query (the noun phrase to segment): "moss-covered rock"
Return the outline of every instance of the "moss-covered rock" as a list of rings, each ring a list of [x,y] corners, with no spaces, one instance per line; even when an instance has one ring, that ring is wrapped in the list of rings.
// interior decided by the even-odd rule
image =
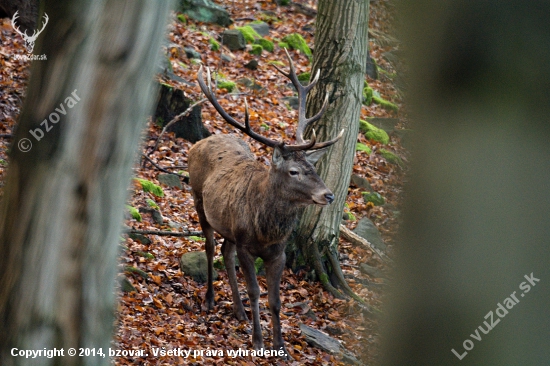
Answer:
[[[372,151],[370,147],[362,143],[356,143],[356,151],[362,151],[368,153],[366,154],[370,154]]]
[[[288,35],[283,38],[283,42],[286,42],[291,49],[298,50],[303,53],[309,57],[313,56],[312,55],[311,49],[310,49],[305,40],[300,34],[296,33],[293,33]]]
[[[259,35],[263,37],[269,35],[269,31],[270,31],[269,25],[265,22],[260,20],[257,20],[250,23],[249,24]]]
[[[201,22],[214,23],[226,28],[233,23],[233,22],[228,13],[225,9],[209,0],[181,0],[180,5],[180,10],[185,14],[191,18]]]
[[[367,86],[363,88],[363,104],[368,106],[369,105],[372,103],[373,97],[373,89],[367,85]]]
[[[397,105],[377,96],[373,96],[372,99],[372,101],[378,104],[382,107],[388,110],[395,111],[393,112],[398,112],[398,107]]]
[[[278,46],[281,48],[288,48],[286,49],[290,48],[288,43],[286,42],[281,42],[283,41],[279,42],[278,41]]]
[[[385,131],[381,129],[376,127],[368,122],[360,119],[360,130],[367,138],[372,140],[377,141],[383,144],[388,144],[390,140],[388,135]]]
[[[385,149],[379,149],[380,154],[390,163],[395,165],[399,165],[401,167],[404,165],[403,160],[397,155],[392,152]]]
[[[263,47],[261,45],[257,44],[253,44],[251,49],[249,51],[250,54],[256,55],[260,56],[263,50]]]
[[[247,43],[254,43],[256,39],[263,38],[249,25],[245,25],[247,26],[239,27],[235,28],[240,31],[242,34]]]
[[[376,206],[380,206],[385,204],[385,200],[383,196],[376,192],[362,192],[362,195],[365,202],[370,202]]]
[[[269,52],[273,52],[274,48],[274,43],[264,38],[260,38],[255,41],[255,43],[263,47],[263,49]]]
[[[182,255],[180,259],[180,268],[182,272],[186,275],[191,277],[197,282],[202,283],[206,282],[207,278],[207,258],[205,252],[201,251],[202,252],[189,252]],[[216,279],[218,275],[216,270],[213,270],[213,278]]]
[[[222,34],[222,43],[226,46],[232,51],[244,49],[246,45],[246,41],[243,35],[240,30],[234,29],[226,29]]]

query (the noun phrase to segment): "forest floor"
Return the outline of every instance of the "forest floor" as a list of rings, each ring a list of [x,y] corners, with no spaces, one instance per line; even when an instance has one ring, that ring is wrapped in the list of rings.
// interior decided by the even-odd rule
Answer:
[[[179,258],[186,252],[205,250],[201,237],[181,237],[149,235],[150,244],[124,237],[120,258],[120,279],[128,281],[137,291],[121,292],[117,307],[116,330],[113,348],[124,350],[146,350],[147,357],[115,357],[116,365],[169,365],[173,364],[260,365],[276,364],[307,365],[344,364],[342,360],[307,343],[298,325],[302,323],[325,332],[337,340],[363,364],[376,364],[379,356],[379,314],[385,308],[382,302],[386,279],[370,277],[359,270],[361,262],[386,270],[371,250],[340,239],[340,257],[343,270],[356,294],[365,300],[372,312],[368,312],[354,300],[335,299],[318,282],[306,281],[304,274],[285,269],[281,286],[283,336],[292,361],[284,361],[274,358],[229,355],[227,350],[251,350],[251,323],[238,321],[232,314],[231,293],[225,270],[219,270],[219,279],[215,281],[216,307],[211,313],[203,311],[201,305],[207,288],[181,273]],[[238,84],[231,97],[224,88],[217,91],[218,98],[229,114],[240,120],[244,114],[244,95],[249,103],[252,128],[271,138],[290,140],[298,114],[280,99],[293,94],[291,89],[280,87],[286,81],[269,65],[269,61],[287,62],[284,52],[276,43],[286,35],[299,32],[314,49],[314,18],[291,6],[278,7],[271,1],[247,0],[229,3],[227,7],[237,27],[256,19],[267,21],[271,27],[268,39],[275,40],[274,52],[263,52],[261,56],[253,56],[246,50],[230,52],[222,47],[221,51],[211,50],[210,38],[218,39],[224,28],[196,22],[173,13],[167,45],[163,49],[178,80],[159,77],[159,81],[181,90],[192,100],[203,99],[196,81],[199,65],[186,57],[183,47],[192,47],[202,55],[202,64],[215,68],[228,80],[237,81],[245,76],[261,86],[261,90],[252,90]],[[365,202],[358,187],[349,186],[346,211],[349,219],[344,224],[353,230],[361,218],[368,217],[377,225],[390,251],[395,243],[408,153],[402,148],[400,138],[392,133],[390,143],[383,145],[360,134],[357,141],[371,147],[372,153],[357,151],[354,163],[354,173],[367,179],[374,190],[385,198],[387,204],[378,206]],[[9,19],[0,19],[1,44],[0,49],[0,120],[0,181],[4,180],[8,159],[9,139],[21,109],[30,72],[30,62],[11,58],[12,54],[25,54],[24,42],[13,30]],[[137,180],[133,180],[128,205],[138,208],[157,206],[164,219],[164,224],[155,223],[151,215],[143,213],[141,222],[127,215],[126,226],[141,230],[200,230],[189,186],[184,184],[182,189],[164,186],[156,179],[160,171],[149,165],[135,164],[135,176],[162,186],[163,197],[145,191]],[[406,121],[401,93],[394,86],[395,67],[383,57],[384,53],[399,48],[391,39],[394,10],[390,0],[370,2],[370,54],[384,71],[377,81],[366,77],[369,85],[385,99],[399,105],[399,114],[375,104],[362,106],[361,117],[399,118],[398,128],[404,128]],[[157,148],[152,152],[161,128],[149,119],[142,152],[148,154],[158,165],[186,175],[187,154],[192,144],[169,133],[164,134]],[[239,134],[220,118],[208,102],[202,105],[203,123],[211,133]],[[266,347],[270,347],[272,337],[265,278],[260,275],[259,282],[261,288],[260,315]],[[190,356],[154,356],[151,349],[164,347],[192,350]],[[290,52],[299,73],[309,71],[310,59],[297,51]],[[265,147],[243,136],[260,161],[269,162],[270,154]],[[405,168],[390,163],[381,155],[380,148],[392,151],[405,162]],[[257,70],[249,70],[243,66],[254,59],[259,62]],[[247,298],[242,275],[238,274],[242,297]],[[220,62],[221,52],[232,56],[232,62]],[[317,1],[301,1],[302,5],[314,9]]]

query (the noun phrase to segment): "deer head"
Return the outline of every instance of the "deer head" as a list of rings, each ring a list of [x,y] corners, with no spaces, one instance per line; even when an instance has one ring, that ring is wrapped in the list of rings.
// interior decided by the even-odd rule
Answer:
[[[17,27],[15,22],[18,17],[18,11],[16,11],[12,18],[12,25],[16,32],[20,34],[23,38],[25,42],[25,46],[28,52],[32,53],[35,43],[36,40],[38,36],[45,28],[47,24],[49,19],[47,15],[48,14],[44,14],[44,22],[41,29],[39,31],[35,30],[31,36],[27,35],[26,30],[25,32],[21,32],[18,27]]]

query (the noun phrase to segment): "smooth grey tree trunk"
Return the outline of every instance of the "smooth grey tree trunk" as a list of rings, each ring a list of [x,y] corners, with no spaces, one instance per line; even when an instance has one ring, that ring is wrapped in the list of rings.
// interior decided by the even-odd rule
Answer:
[[[48,61],[34,61],[27,95],[11,151],[9,170],[0,209],[0,355],[0,365],[16,365],[36,364],[37,360],[11,356],[12,348],[36,350],[45,349],[64,349],[65,357],[38,359],[40,365],[109,365],[109,357],[67,357],[68,349],[86,347],[108,351],[113,331],[115,297],[114,290],[118,249],[127,192],[140,135],[155,98],[153,76],[171,5],[171,1],[110,0],[81,0],[77,1],[48,1],[44,9],[50,19],[35,48],[35,54],[45,54]]]
[[[383,365],[547,365],[550,361],[550,193],[550,29],[548,21],[550,3],[546,1],[455,1],[424,0],[401,3],[402,43],[407,48],[411,77],[411,89],[407,100],[413,111],[416,144],[413,152],[411,181],[406,190],[407,201],[404,213],[404,235],[398,249],[393,301],[383,308],[391,315],[384,325]]]
[[[327,153],[317,165],[319,175],[335,195],[335,202],[327,207],[309,206],[301,217],[295,242],[290,244],[290,258],[294,257],[295,264],[301,260],[296,260],[295,245],[326,288],[338,297],[342,295],[335,287],[339,287],[351,296],[352,294],[343,277],[338,260],[337,251],[340,224],[352,170],[358,131],[368,45],[368,0],[319,0],[315,38],[315,48],[311,76],[321,69],[320,81],[308,96],[307,107],[310,116],[320,110],[327,90],[329,94],[329,104],[326,112],[322,119],[314,125],[319,141],[327,140],[337,135],[341,129],[345,129],[345,133],[341,140],[330,148]]]

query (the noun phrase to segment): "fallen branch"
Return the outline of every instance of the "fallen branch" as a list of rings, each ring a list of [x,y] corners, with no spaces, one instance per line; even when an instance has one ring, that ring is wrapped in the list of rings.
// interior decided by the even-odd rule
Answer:
[[[173,172],[168,170],[170,168],[164,168],[159,165],[156,163],[150,158],[145,154],[142,154],[143,157],[148,161],[156,168],[161,171],[166,173],[175,175],[181,178],[187,184],[189,184],[189,177],[176,173]]]
[[[367,248],[371,250],[375,253],[384,261],[391,262],[391,259],[381,251],[373,246],[369,241],[356,234],[343,225],[340,225],[340,233],[343,238],[353,244],[358,246],[362,246]]]
[[[148,230],[144,230],[130,229],[125,232],[129,234],[131,233],[134,234],[150,235],[167,236],[181,237],[194,236],[202,236],[204,232],[200,231],[186,231],[182,232],[172,231],[166,231]]]

